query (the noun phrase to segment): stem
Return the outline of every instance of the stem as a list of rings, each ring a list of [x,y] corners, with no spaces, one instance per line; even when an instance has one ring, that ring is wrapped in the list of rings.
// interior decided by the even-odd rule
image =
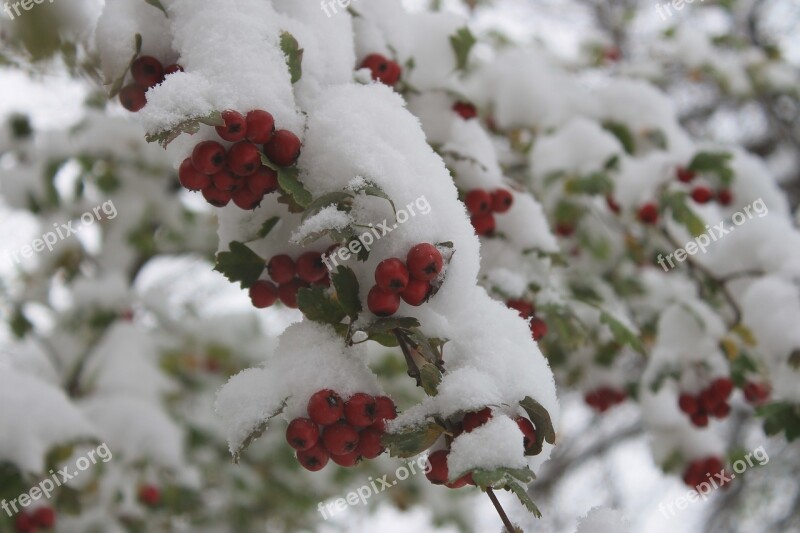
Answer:
[[[493,504],[505,526],[505,527],[509,533],[515,533],[516,529],[508,517],[502,506],[493,491],[491,487],[488,487],[486,492]]]
[[[419,368],[414,360],[407,342],[406,338],[402,333],[400,329],[394,329],[393,332],[396,338],[404,356],[408,367],[408,376],[415,378],[417,386],[422,386],[421,376]]]

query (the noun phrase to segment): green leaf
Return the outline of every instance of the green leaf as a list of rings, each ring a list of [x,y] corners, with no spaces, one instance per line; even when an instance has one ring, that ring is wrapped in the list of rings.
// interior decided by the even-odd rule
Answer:
[[[601,310],[600,321],[608,326],[615,339],[618,343],[627,345],[641,354],[645,354],[644,348],[637,334],[631,330],[607,311]]]
[[[421,385],[426,394],[430,396],[436,396],[438,393],[438,387],[442,380],[442,372],[433,364],[429,363],[425,363],[419,367]]]
[[[507,485],[506,489],[515,494],[528,511],[533,514],[537,518],[541,518],[542,514],[531,498],[527,491],[527,487],[513,482]]]
[[[391,457],[407,458],[415,456],[431,447],[442,434],[444,429],[434,422],[429,422],[424,425],[406,427],[394,433],[386,433],[382,438],[382,443],[388,450]]]
[[[249,288],[261,275],[265,267],[265,261],[242,242],[232,241],[229,246],[229,251],[218,253],[216,264],[214,270],[223,274],[231,283],[240,282],[240,286],[245,289]]]
[[[416,318],[410,317],[389,317],[385,318],[380,318],[370,324],[364,331],[368,333],[390,333],[396,329],[412,329],[420,326],[419,322]]]
[[[330,296],[325,287],[319,286],[298,289],[297,297],[298,307],[309,320],[331,324],[339,324],[347,314],[341,304]]]
[[[281,48],[286,58],[287,65],[289,69],[292,85],[302,78],[302,64],[304,49],[300,48],[298,42],[294,36],[286,30],[281,33],[280,44]]]
[[[469,29],[467,26],[459,29],[454,35],[450,36],[450,42],[456,58],[457,69],[462,71],[466,69],[468,62],[469,55],[473,46],[478,42]]]
[[[716,174],[721,180],[724,185],[730,185],[734,176],[733,170],[728,166],[732,158],[732,154],[724,152],[698,152],[687,167],[691,170],[700,173],[709,173]]]
[[[636,147],[635,138],[631,131],[625,124],[613,121],[608,121],[602,124],[604,129],[605,129],[615,136],[619,140],[627,154],[634,154]]]
[[[542,442],[545,441],[550,444],[555,444],[555,431],[548,411],[538,402],[528,395],[519,403],[527,413],[536,430],[537,440],[537,449],[532,450],[525,455],[536,455],[541,452]]]
[[[705,232],[705,222],[692,211],[689,207],[686,200],[688,196],[685,192],[676,192],[671,194],[665,195],[662,199],[663,204],[667,206],[671,211],[673,219],[687,229],[693,237],[697,237],[701,235]]]
[[[603,195],[613,192],[613,183],[606,173],[602,172],[597,172],[588,176],[569,179],[565,184],[565,188],[566,192],[574,194]]]
[[[9,325],[14,336],[18,339],[22,339],[27,333],[33,329],[32,323],[27,318],[20,307],[16,307],[10,321]]]
[[[663,131],[659,129],[650,130],[645,133],[644,136],[646,140],[656,147],[662,150],[666,150],[668,147],[668,143],[667,138]]]
[[[766,434],[771,436],[784,432],[787,441],[791,442],[800,436],[800,406],[790,404],[783,402],[778,403],[773,403],[759,407],[756,411],[758,415],[764,418],[764,430]]]
[[[385,192],[382,188],[375,184],[370,182],[371,183],[362,190],[366,195],[380,198],[384,199],[389,202],[392,208],[395,215],[396,215],[397,211],[396,207],[393,201]]]
[[[234,463],[238,463],[242,453],[247,449],[252,442],[264,433],[270,420],[282,413],[286,406],[286,402],[289,398],[285,398],[277,410],[270,414],[252,431],[248,435],[242,443],[233,453],[233,459]]]
[[[355,320],[362,309],[361,301],[359,297],[359,284],[355,273],[349,268],[339,265],[335,273],[331,274],[331,280],[336,292],[336,297],[347,316]]]
[[[198,132],[202,123],[211,126],[218,126],[224,124],[220,112],[214,111],[208,115],[199,117],[194,117],[183,121],[177,125],[170,129],[161,131],[154,134],[148,134],[145,138],[147,142],[158,142],[164,149],[174,140],[179,136],[184,133],[192,135]]]
[[[259,230],[257,234],[259,238],[265,238],[278,223],[280,220],[280,216],[274,216],[266,221]]]
[[[303,222],[315,215],[325,208],[331,205],[336,205],[340,211],[349,211],[352,203],[353,196],[351,193],[339,191],[326,194],[312,201],[306,208],[301,220]]]
[[[504,467],[490,470],[477,469],[473,471],[473,481],[483,490],[490,488],[503,489],[507,484],[514,483],[529,483],[535,479],[534,473],[527,467],[517,469]],[[461,476],[464,472],[454,472],[451,478],[456,479]]]
[[[279,185],[283,191],[289,195],[296,203],[304,209],[308,207],[312,202],[312,195],[298,179],[299,172],[296,167],[290,167],[288,168],[279,168],[277,172]]]
[[[167,11],[159,0],[145,0],[147,4],[149,4],[159,9],[163,12],[165,16],[168,16]]]

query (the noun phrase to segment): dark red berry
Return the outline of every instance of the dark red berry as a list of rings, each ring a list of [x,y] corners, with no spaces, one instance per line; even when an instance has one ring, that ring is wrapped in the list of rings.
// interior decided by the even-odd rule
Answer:
[[[324,389],[315,393],[309,400],[307,407],[307,412],[312,421],[324,426],[330,425],[338,421],[344,415],[344,403],[337,393],[329,389]]]
[[[254,307],[259,308],[267,308],[275,304],[278,298],[278,294],[276,286],[272,282],[265,280],[258,280],[249,288],[249,296]]]
[[[242,114],[234,110],[229,109],[224,111],[220,114],[224,124],[215,128],[218,135],[225,141],[234,142],[242,141],[245,137],[247,133],[247,126],[245,118]]]
[[[712,382],[711,386],[719,397],[726,399],[730,396],[733,390],[734,385],[731,379],[725,377],[721,377],[716,379]]]
[[[574,234],[576,229],[574,225],[569,223],[556,223],[555,230],[556,234],[562,237],[569,237]]]
[[[733,201],[733,196],[732,192],[728,189],[722,189],[717,192],[717,200],[721,205],[726,206],[730,205]]]
[[[376,286],[369,291],[367,301],[369,310],[376,315],[382,317],[390,316],[397,312],[400,304],[400,295],[383,290]]]
[[[224,169],[211,176],[211,180],[215,188],[224,191],[233,191],[238,185],[240,181],[239,177],[235,175],[227,169]]]
[[[691,416],[697,413],[699,407],[696,399],[693,395],[686,393],[682,393],[679,397],[678,405],[681,410],[685,413]]]
[[[159,488],[152,485],[145,485],[140,487],[138,495],[139,501],[146,505],[151,506],[156,506],[160,502],[161,494]]]
[[[399,81],[402,74],[402,70],[399,64],[379,54],[370,54],[362,61],[361,68],[366,68],[370,70],[372,79],[393,87]]]
[[[372,427],[368,427],[359,433],[359,443],[357,449],[357,453],[362,457],[366,459],[373,459],[380,455],[384,450],[383,446],[381,442],[382,432]]]
[[[520,317],[527,319],[534,314],[535,310],[534,306],[530,303],[524,300],[518,299],[511,299],[506,302],[507,307],[518,311]]]
[[[703,410],[708,413],[713,412],[720,403],[724,401],[724,400],[713,387],[709,387],[700,393],[699,398],[699,403]]]
[[[463,431],[469,433],[474,429],[486,423],[490,419],[492,418],[492,412],[491,408],[487,407],[479,411],[466,413],[462,421],[463,427]]]
[[[489,236],[493,235],[496,228],[496,223],[494,215],[491,212],[486,214],[478,215],[473,215],[471,218],[471,223],[475,231],[478,236]]]
[[[184,72],[184,70],[182,66],[178,64],[171,64],[164,68],[164,74],[165,76],[171,74],[173,74],[177,72]]]
[[[328,451],[323,446],[321,442],[319,442],[308,450],[297,452],[296,456],[301,465],[308,470],[313,472],[318,471],[325,467],[328,462],[330,457]]]
[[[538,341],[544,337],[547,333],[548,329],[547,323],[543,320],[537,317],[531,318],[530,327],[531,332],[534,340]]]
[[[156,85],[162,81],[164,73],[163,65],[159,60],[151,56],[141,56],[134,61],[131,65],[131,75],[136,83],[143,87],[151,87]]]
[[[421,243],[413,247],[407,254],[406,263],[410,276],[416,280],[425,281],[431,281],[440,273],[443,267],[443,260],[441,254],[436,247],[428,243]]]
[[[718,405],[717,406],[712,413],[714,417],[719,418],[723,418],[727,417],[730,412],[730,406],[727,402],[723,402]]]
[[[677,179],[684,183],[688,183],[692,181],[696,177],[696,173],[693,171],[684,167],[678,167],[676,171]]]
[[[223,169],[226,160],[225,149],[221,144],[215,141],[204,141],[196,145],[192,153],[191,159],[194,166],[198,171],[210,175],[215,174]]]
[[[263,198],[263,195],[256,194],[246,187],[240,187],[232,192],[232,200],[241,210],[254,210],[259,206]]]
[[[407,286],[401,294],[401,298],[408,304],[412,306],[421,306],[428,298],[432,289],[430,282],[410,279]]]
[[[523,445],[526,453],[530,453],[536,450],[537,444],[537,436],[536,431],[531,421],[523,417],[519,417],[515,420],[523,436]]]
[[[455,112],[465,120],[469,120],[477,117],[478,113],[476,107],[472,104],[468,102],[463,102],[459,101],[454,104],[452,108]]]
[[[328,271],[322,260],[322,254],[318,252],[306,252],[299,257],[296,264],[297,274],[300,279],[309,283],[315,283],[323,279],[326,275]]]
[[[475,215],[480,215],[490,213],[492,209],[492,195],[484,189],[474,189],[467,194],[465,198],[465,204],[470,214]]]
[[[254,173],[261,165],[261,157],[256,145],[247,141],[243,141],[235,144],[229,149],[226,161],[229,169],[235,174],[239,176],[248,176]]]
[[[17,532],[22,533],[34,533],[36,530],[36,524],[31,514],[27,512],[22,512],[17,515],[14,521],[14,527]]]
[[[641,206],[637,214],[638,218],[642,223],[647,224],[653,225],[657,223],[659,217],[658,208],[654,203],[650,202],[645,204]]]
[[[45,506],[37,508],[33,513],[33,520],[36,525],[41,528],[48,529],[52,528],[55,524],[56,520],[56,514],[53,508]]]
[[[296,418],[288,425],[286,433],[286,439],[291,447],[298,451],[303,451],[308,450],[314,446],[319,441],[319,430],[317,424],[310,419],[306,418]]]
[[[207,175],[197,171],[194,167],[191,161],[191,158],[186,158],[181,164],[178,171],[180,184],[185,188],[191,191],[201,190],[211,185],[211,178]]]
[[[287,130],[278,130],[273,133],[270,141],[264,146],[265,152],[270,161],[276,165],[285,167],[291,165],[296,161],[300,154],[301,148],[301,141],[295,134]]]
[[[397,411],[394,403],[388,396],[379,396],[375,398],[376,408],[376,421],[370,426],[382,432],[385,431],[385,420],[394,420],[397,416]]]
[[[202,194],[208,203],[215,207],[225,207],[231,200],[231,191],[222,191],[216,188],[212,185],[202,189]]]
[[[331,454],[330,459],[336,464],[343,467],[352,467],[356,465],[359,461],[361,457],[356,449],[353,451],[343,455]]]
[[[711,190],[707,187],[703,186],[699,186],[694,188],[691,192],[691,196],[694,201],[698,203],[703,204],[707,203],[713,198],[713,194]]]
[[[297,294],[298,290],[308,286],[308,284],[298,279],[295,279],[287,283],[279,285],[278,290],[278,296],[282,303],[288,307],[294,309],[298,308]]]
[[[512,193],[505,189],[497,189],[492,192],[492,211],[502,214],[510,210],[514,200]]]
[[[355,451],[359,440],[359,435],[357,430],[352,426],[345,422],[337,422],[325,428],[322,434],[321,441],[330,454],[343,455]]]
[[[708,424],[708,415],[699,412],[691,416],[691,420],[694,425],[698,427],[706,427]]]
[[[365,393],[357,393],[345,402],[344,411],[346,421],[351,425],[357,427],[365,427],[374,423],[377,417],[377,409],[376,402],[374,397]]]
[[[466,486],[471,478],[471,472],[451,482],[445,483],[445,486],[451,489],[457,489]]]
[[[447,483],[448,479],[448,473],[447,458],[448,452],[445,450],[438,450],[428,455],[428,471],[426,474],[427,479],[432,483],[441,485]]]
[[[608,207],[613,213],[618,214],[621,212],[621,208],[615,199],[611,194],[607,194],[605,198],[606,199],[606,203]]]
[[[375,273],[375,277],[376,285],[381,289],[388,292],[397,293],[401,293],[408,286],[409,278],[409,273],[405,263],[401,260],[396,258],[391,258],[382,261],[376,268]]]
[[[146,106],[146,97],[145,93],[146,89],[136,84],[130,84],[121,89],[118,96],[120,102],[125,109],[131,112],[137,112]]]
[[[266,195],[278,190],[279,186],[277,173],[273,170],[264,166],[260,166],[256,171],[256,172],[244,178],[246,185],[254,194],[262,196]]]
[[[268,274],[272,280],[279,284],[284,284],[293,280],[296,273],[296,266],[294,261],[287,254],[280,254],[271,258],[267,265]]]
[[[265,144],[270,141],[275,129],[274,117],[268,112],[261,110],[252,110],[246,115],[247,140],[256,144]]]

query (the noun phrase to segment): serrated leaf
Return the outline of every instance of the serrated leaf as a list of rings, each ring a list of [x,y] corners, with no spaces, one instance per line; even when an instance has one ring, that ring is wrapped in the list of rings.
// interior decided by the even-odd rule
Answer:
[[[285,55],[291,78],[291,83],[294,84],[302,78],[302,64],[304,49],[300,48],[298,42],[294,36],[287,31],[282,31],[280,39],[280,43],[281,49]]]
[[[242,443],[233,453],[233,459],[234,463],[238,463],[242,453],[247,449],[252,442],[264,433],[270,420],[282,413],[286,406],[286,402],[289,398],[285,398],[277,410],[271,414],[265,419],[252,431],[250,433]]]
[[[505,467],[489,470],[478,469],[473,471],[473,480],[481,489],[494,488],[504,488],[507,484],[515,482],[529,483],[535,479],[534,473],[527,466],[523,468],[511,468]],[[464,472],[454,472],[452,478],[458,478]]]
[[[288,168],[278,168],[278,180],[280,188],[286,193],[291,196],[295,203],[305,209],[312,203],[312,195],[298,179],[299,171],[293,166]]]
[[[528,511],[533,514],[537,518],[541,518],[542,514],[531,498],[527,491],[527,487],[513,482],[507,485],[506,489],[515,494]]]
[[[434,364],[426,363],[419,367],[421,385],[423,389],[428,396],[436,396],[438,393],[438,387],[442,380],[442,373]]]
[[[704,233],[706,224],[690,209],[686,200],[688,196],[685,192],[676,192],[663,197],[662,201],[671,211],[673,219],[687,229],[693,237],[698,237]]]
[[[606,311],[601,311],[600,320],[602,324],[606,324],[609,328],[616,341],[620,344],[628,345],[639,353],[645,355],[645,350],[637,334],[629,329],[628,327]]]
[[[216,264],[214,270],[223,274],[231,283],[240,282],[240,286],[244,289],[249,288],[262,274],[266,264],[264,260],[243,243],[236,241],[232,241],[229,246],[229,251],[218,253]]]
[[[603,123],[603,127],[617,138],[626,152],[631,155],[635,153],[636,147],[635,138],[631,131],[625,124],[613,121],[608,121]]]
[[[339,324],[347,314],[341,304],[330,296],[325,288],[321,286],[315,286],[299,289],[297,295],[298,308],[309,320],[331,324]]]
[[[433,346],[428,338],[417,329],[415,328],[404,332],[406,338],[414,349],[428,362],[438,366],[441,362],[441,354],[436,347]]]
[[[470,52],[473,47],[477,42],[477,40],[471,32],[468,27],[461,27],[454,35],[450,36],[450,43],[456,58],[457,69],[462,71],[466,69]]]
[[[340,211],[348,211],[352,202],[353,195],[347,192],[340,191],[326,194],[312,201],[307,207],[302,217],[301,222],[303,222],[315,215],[325,208],[331,205],[336,205]]]
[[[384,434],[382,438],[382,443],[388,450],[391,457],[407,458],[415,456],[431,447],[442,434],[444,429],[434,422],[429,422],[424,425],[415,426],[403,428],[397,432]]]
[[[530,396],[526,396],[519,404],[527,413],[536,430],[538,444],[541,443],[540,438],[550,444],[555,444],[555,431],[548,411],[537,401]]]
[[[157,8],[163,12],[165,16],[168,16],[167,11],[159,0],[145,0],[146,3],[151,5]]]
[[[223,124],[220,112],[214,111],[208,115],[200,117],[195,117],[185,120],[174,127],[154,134],[148,134],[145,138],[147,142],[158,142],[164,149],[174,140],[183,133],[192,135],[198,132],[201,124],[216,126]]]
[[[791,442],[800,436],[800,409],[798,406],[783,402],[779,403],[773,403],[759,407],[756,411],[758,415],[764,417],[764,429],[766,434],[771,436],[784,432],[787,441]]]
[[[350,316],[354,321],[362,309],[362,305],[359,296],[359,284],[355,273],[349,268],[342,266],[338,266],[336,272],[331,275],[331,280],[336,292],[336,297],[347,316]]]
[[[274,216],[263,223],[257,234],[259,238],[265,238],[271,231],[280,221],[280,216]]]

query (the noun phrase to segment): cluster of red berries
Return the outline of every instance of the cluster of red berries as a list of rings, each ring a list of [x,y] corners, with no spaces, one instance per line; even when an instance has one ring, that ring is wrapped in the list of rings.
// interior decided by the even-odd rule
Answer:
[[[365,393],[356,393],[345,402],[336,392],[329,389],[322,389],[310,397],[307,408],[308,418],[297,418],[291,421],[286,432],[286,439],[290,446],[296,450],[297,459],[303,467],[310,471],[319,471],[331,460],[340,466],[349,467],[356,465],[361,459],[374,459],[384,451],[381,440],[385,430],[385,421],[396,418],[397,414],[394,402],[386,396],[374,397]]]
[[[153,485],[148,484],[140,487],[138,491],[138,500],[143,504],[149,507],[155,507],[161,502],[161,492],[159,488]]]
[[[724,188],[720,189],[715,192],[707,186],[701,185],[693,188],[690,194],[693,200],[698,203],[703,204],[707,203],[715,199],[723,206],[727,206],[731,204],[733,200],[733,196],[730,189]],[[687,184],[693,181],[696,176],[696,172],[684,167],[678,167],[676,171],[676,176],[679,181]]]
[[[683,473],[683,480],[687,486],[694,488],[724,471],[724,463],[720,458],[713,456],[705,458],[698,459],[691,461]],[[725,487],[726,485],[720,485]]]
[[[471,222],[476,232],[480,236],[487,236],[493,234],[496,226],[494,214],[500,214],[505,213],[510,209],[513,204],[513,196],[510,191],[503,189],[497,189],[490,192],[483,189],[475,189],[466,194],[465,200],[465,204],[471,216]]]
[[[375,279],[376,285],[371,288],[368,294],[367,302],[369,310],[377,316],[385,317],[393,315],[399,308],[401,298],[408,304],[414,306],[421,306],[428,298],[432,290],[431,281],[435,279],[443,269],[443,259],[441,253],[433,244],[422,243],[414,246],[408,253],[405,262],[397,258],[386,259],[377,265],[375,272]]]
[[[372,79],[382,83],[391,87],[397,84],[402,75],[402,67],[396,62],[391,60],[380,54],[369,54],[362,62],[360,68],[366,68],[370,70]]]
[[[730,413],[730,406],[727,401],[733,390],[733,382],[727,378],[717,378],[712,383],[699,393],[695,395],[684,393],[680,394],[678,402],[679,408],[690,417],[693,424],[698,427],[707,427],[709,420],[709,416],[720,418],[724,418]]]
[[[659,218],[659,212],[657,204],[653,202],[648,202],[641,206],[637,212],[637,216],[638,220],[644,224],[650,225],[654,225],[658,222]]]
[[[625,401],[627,397],[627,393],[622,390],[605,386],[597,389],[586,394],[584,398],[585,403],[597,411],[602,413],[612,407]]]
[[[541,339],[548,333],[548,327],[546,322],[535,315],[535,306],[530,302],[520,299],[512,299],[505,302],[507,307],[516,310],[523,319],[530,320],[529,324],[533,339],[538,342]]]
[[[282,167],[291,166],[299,156],[302,142],[295,134],[287,130],[276,130],[273,116],[264,110],[252,110],[245,116],[235,110],[224,110],[221,115],[224,124],[215,128],[222,140],[234,143],[227,149],[219,142],[210,140],[201,142],[195,146],[190,157],[183,161],[179,170],[180,183],[187,189],[193,191],[201,190],[208,203],[216,207],[224,207],[232,200],[240,209],[253,210],[260,204],[265,195],[278,190],[278,177],[275,171],[262,165],[261,154],[257,145],[263,144],[264,153],[273,164]]]
[[[165,68],[159,60],[151,56],[142,56],[133,61],[130,68],[131,74],[134,82],[126,86],[121,89],[118,96],[121,103],[126,110],[133,112],[137,112],[143,108],[146,104],[146,91],[151,88],[159,84],[164,80],[165,76],[177,72],[183,72],[183,68],[177,64],[173,64],[169,65]]]
[[[769,385],[765,383],[747,382],[744,387],[743,390],[746,401],[752,405],[760,405],[769,400],[771,393],[771,389]]]
[[[276,255],[269,260],[266,267],[268,273],[272,281],[266,280],[258,280],[248,289],[253,306],[260,309],[270,307],[279,299],[286,307],[297,308],[297,291],[301,288],[313,285],[330,286],[329,273],[322,259],[322,254],[318,252],[306,252],[299,256],[296,261],[286,254]]]
[[[462,101],[458,101],[452,105],[452,110],[465,120],[469,120],[477,117],[478,113],[477,108],[471,103]]]
[[[431,453],[428,457],[428,469],[426,476],[431,483],[454,489],[460,488],[466,485],[475,485],[471,471],[451,482],[448,481],[449,475],[447,461],[450,449],[442,449]],[[487,407],[479,411],[466,413],[456,431],[455,436],[472,431],[488,422],[492,417],[492,409]],[[523,445],[526,453],[534,451],[537,441],[536,430],[529,419],[520,416],[514,419],[523,435]]]
[[[16,516],[14,523],[15,530],[20,533],[33,533],[41,529],[48,530],[54,527],[56,520],[56,515],[53,508],[45,506],[31,511],[23,511]]]

